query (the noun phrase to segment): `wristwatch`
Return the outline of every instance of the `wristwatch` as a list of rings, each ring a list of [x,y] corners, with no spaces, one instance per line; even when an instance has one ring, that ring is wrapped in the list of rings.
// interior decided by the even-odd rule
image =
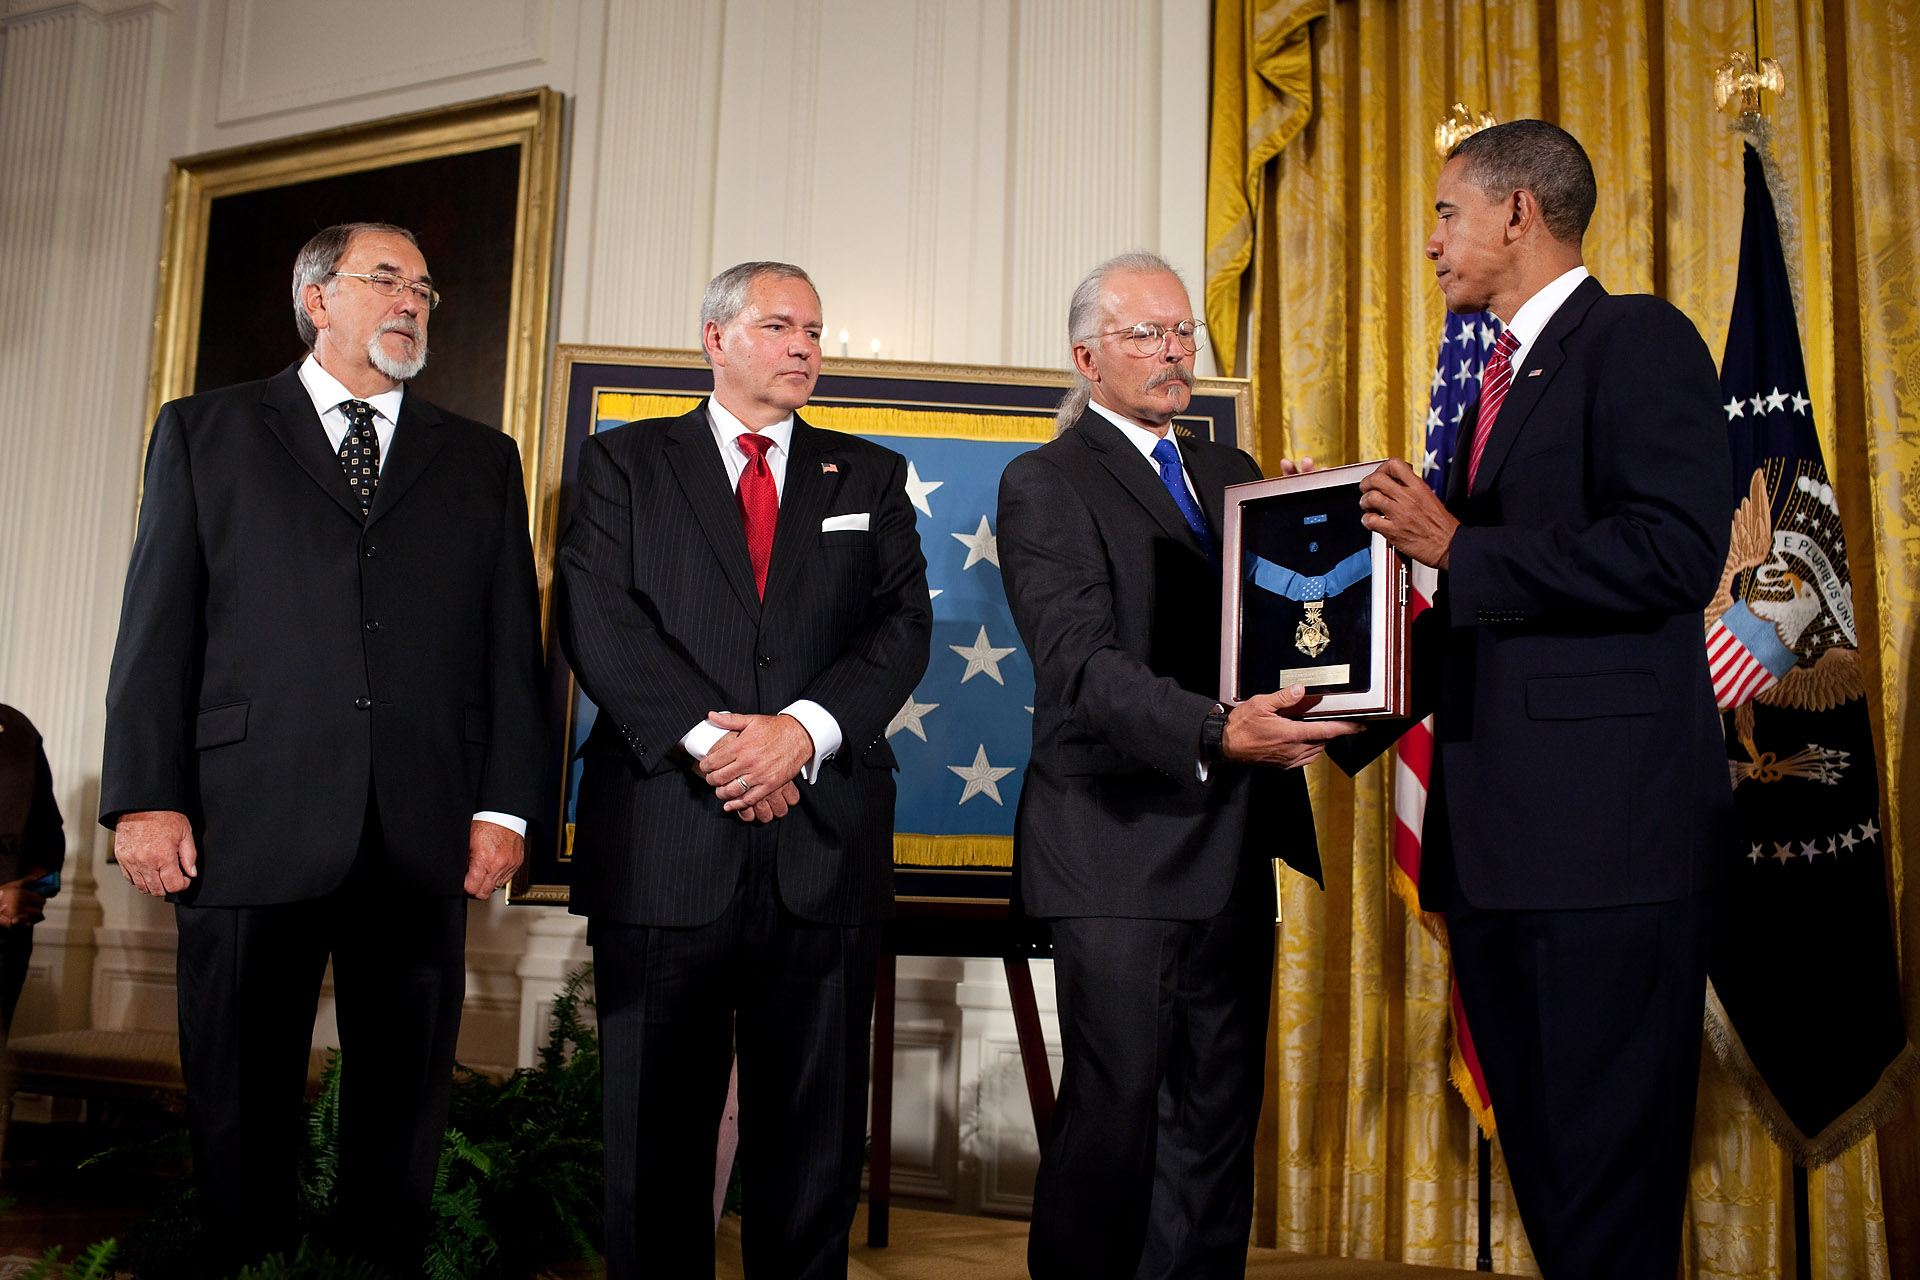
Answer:
[[[1201,759],[1209,764],[1224,761],[1223,739],[1229,713],[1223,705],[1216,703],[1215,709],[1207,715],[1203,721],[1199,743]]]

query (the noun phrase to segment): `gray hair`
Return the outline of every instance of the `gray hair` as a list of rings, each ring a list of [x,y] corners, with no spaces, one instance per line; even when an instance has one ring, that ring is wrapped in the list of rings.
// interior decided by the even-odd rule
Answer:
[[[418,240],[411,231],[393,224],[377,222],[353,222],[327,227],[312,237],[298,253],[293,269],[291,295],[297,330],[307,349],[311,351],[316,343],[318,331],[306,313],[303,297],[306,285],[320,285],[329,296],[338,286],[329,279],[357,235],[365,233],[397,235],[418,248]]]
[[[1099,335],[1106,320],[1101,304],[1107,281],[1116,274],[1150,275],[1169,274],[1185,283],[1178,271],[1162,256],[1146,251],[1138,250],[1117,255],[1096,266],[1077,286],[1070,301],[1068,320],[1070,347]],[[1056,410],[1056,432],[1064,431],[1072,427],[1086,411],[1091,395],[1091,384],[1075,368],[1075,384],[1066,392]]]
[[[1597,203],[1597,186],[1591,162],[1581,145],[1570,133],[1544,120],[1524,119],[1496,125],[1465,138],[1451,149],[1447,159],[1465,158],[1463,176],[1490,198],[1503,199],[1510,192],[1522,189],[1532,192],[1539,205],[1544,224],[1556,241],[1578,248]]]
[[[737,317],[747,304],[749,294],[756,283],[764,278],[804,281],[819,300],[819,290],[805,270],[792,264],[775,261],[752,261],[735,265],[721,272],[710,281],[703,296],[699,315],[702,352],[705,356],[704,330],[709,322],[723,327]]]

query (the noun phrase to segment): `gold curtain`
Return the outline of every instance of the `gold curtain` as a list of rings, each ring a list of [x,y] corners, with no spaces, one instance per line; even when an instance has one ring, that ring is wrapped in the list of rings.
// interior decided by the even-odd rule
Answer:
[[[1723,346],[1735,279],[1742,208],[1741,140],[1712,108],[1710,68],[1736,49],[1778,57],[1790,88],[1767,106],[1799,226],[1795,266],[1803,284],[1802,334],[1818,421],[1847,531],[1887,809],[1889,869],[1910,1029],[1920,1032],[1920,896],[1904,892],[1920,828],[1902,812],[1902,792],[1920,795],[1920,753],[1902,749],[1920,730],[1920,302],[1920,31],[1909,6],[1809,0],[1628,0],[1333,0],[1305,30],[1310,115],[1271,160],[1256,166],[1246,106],[1261,90],[1250,38],[1302,8],[1285,0],[1217,0],[1211,190],[1237,182],[1241,211],[1254,210],[1251,270],[1233,280],[1251,336],[1236,364],[1255,379],[1254,451],[1270,472],[1282,455],[1339,463],[1389,455],[1417,457],[1443,307],[1422,254],[1437,169],[1431,131],[1456,100],[1506,119],[1537,115],[1567,126],[1590,150],[1601,188],[1585,261],[1609,290],[1662,293],[1692,317],[1716,354]],[[1324,894],[1297,876],[1288,881],[1257,1177],[1256,1237],[1261,1243],[1325,1253],[1471,1268],[1476,1245],[1474,1126],[1447,1078],[1446,970],[1439,951],[1390,890],[1391,774],[1382,763],[1352,780],[1320,765],[1310,777],[1328,882]],[[1684,1269],[1692,1277],[1766,1277],[1794,1269],[1790,1172],[1737,1085],[1707,1054],[1701,1080]],[[1920,1090],[1877,1135],[1811,1175],[1809,1235],[1815,1278],[1920,1276]],[[1496,1157],[1492,1251],[1497,1272],[1536,1271]],[[1209,203],[1209,325],[1224,338],[1238,318],[1215,312],[1237,210]]]

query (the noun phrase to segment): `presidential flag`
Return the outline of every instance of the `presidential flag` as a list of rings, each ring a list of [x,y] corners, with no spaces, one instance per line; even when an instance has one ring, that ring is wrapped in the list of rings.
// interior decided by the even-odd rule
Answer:
[[[1448,314],[1433,375],[1425,427],[1422,474],[1436,495],[1444,496],[1448,471],[1464,426],[1469,441],[1486,361],[1503,327],[1491,313]],[[1433,754],[1433,722],[1430,716],[1404,733],[1397,746],[1394,779],[1393,879],[1395,890],[1444,952],[1447,944],[1443,920],[1420,909],[1418,891],[1423,823]],[[1457,983],[1450,982],[1450,1002],[1455,1032],[1450,1075],[1484,1131],[1490,1135],[1494,1126],[1491,1104],[1461,1003]],[[1438,575],[1433,568],[1415,563],[1412,567],[1412,618],[1431,607]]]
[[[1818,1165],[1839,1156],[1890,1116],[1902,1085],[1920,1070],[1903,1021],[1886,891],[1877,766],[1856,645],[1855,609],[1839,512],[1820,450],[1778,223],[1760,155],[1745,147],[1746,202],[1736,290],[1721,375],[1735,482],[1731,547],[1717,595],[1707,611],[1706,642],[1717,697],[1725,719],[1737,834],[1710,959],[1709,1039],[1744,1085],[1773,1137],[1800,1165]]]

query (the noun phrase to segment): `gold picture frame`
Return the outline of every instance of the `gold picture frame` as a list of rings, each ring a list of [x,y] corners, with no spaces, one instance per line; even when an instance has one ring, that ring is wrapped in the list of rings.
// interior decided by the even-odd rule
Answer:
[[[246,349],[244,373],[220,382],[266,377],[283,367],[282,350],[300,351],[290,312],[291,265],[301,244],[322,226],[341,221],[392,221],[415,230],[448,302],[475,309],[456,321],[477,326],[471,340],[441,342],[449,307],[436,312],[434,358],[415,385],[435,404],[500,426],[520,448],[531,514],[540,492],[540,436],[556,259],[565,97],[553,89],[541,88],[175,160],[170,164],[147,410],[150,423],[166,401],[208,388],[204,336],[209,280],[220,295],[221,357],[229,334],[244,348],[258,331],[273,354]],[[464,404],[432,387],[437,362],[484,403]],[[448,164],[484,167],[484,189],[449,190]],[[242,206],[255,215],[233,225]]]

